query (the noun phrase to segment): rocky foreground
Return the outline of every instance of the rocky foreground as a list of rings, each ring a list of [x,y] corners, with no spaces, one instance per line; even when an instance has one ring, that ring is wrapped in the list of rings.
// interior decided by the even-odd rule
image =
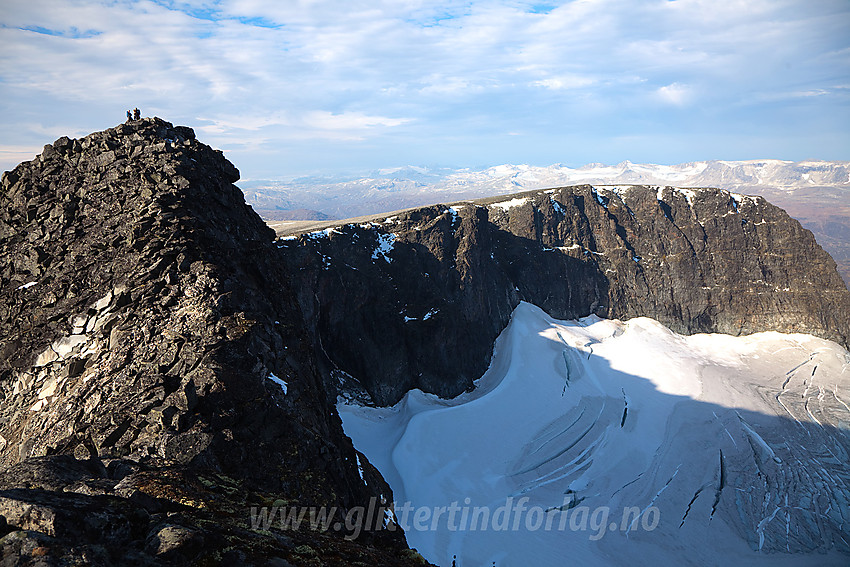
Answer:
[[[316,370],[303,319],[278,262],[273,233],[246,204],[237,186],[238,172],[220,153],[197,141],[192,130],[145,118],[76,140],[61,138],[36,158],[3,175],[0,197],[0,396],[0,547],[5,565],[144,565],[167,564],[325,565],[415,565],[400,530],[364,534],[354,542],[320,532],[251,529],[250,506],[337,506],[339,515],[374,498],[392,499],[388,487],[362,457],[366,474],[358,474],[357,454],[343,432],[331,397]]]
[[[737,334],[766,330],[806,332],[848,345],[850,297],[831,260],[799,224],[765,201],[712,190],[694,192],[636,187],[616,194],[584,186],[532,192],[495,200],[418,209],[378,223],[347,224],[281,241],[243,201],[236,168],[220,153],[197,141],[191,129],[145,118],[76,140],[60,138],[35,159],[3,175],[0,202],[0,531],[4,565],[81,564],[411,565],[422,561],[390,519],[355,539],[344,539],[345,530],[286,530],[250,522],[251,506],[335,506],[337,520],[373,501],[393,501],[389,486],[344,435],[335,405],[339,386],[377,404],[392,404],[413,387],[449,397],[469,388],[489,364],[493,342],[521,300],[532,302],[557,318],[651,316],[681,332],[716,331]]]

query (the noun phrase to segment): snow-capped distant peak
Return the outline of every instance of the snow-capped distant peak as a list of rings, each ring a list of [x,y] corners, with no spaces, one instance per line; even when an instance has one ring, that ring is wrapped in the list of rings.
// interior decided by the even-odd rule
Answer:
[[[378,170],[378,174],[384,176],[393,175],[401,173],[405,173],[412,172],[420,174],[426,174],[429,172],[428,168],[418,166],[409,165],[405,166],[391,168],[384,168]]]
[[[530,190],[581,184],[602,185],[636,185],[690,187],[713,187],[745,193],[774,188],[792,192],[798,188],[825,186],[850,189],[850,161],[824,161],[808,160],[799,162],[771,159],[734,161],[722,160],[691,162],[671,165],[636,163],[626,160],[614,165],[592,163],[573,168],[560,163],[547,166],[523,164],[502,164],[483,169],[447,169],[412,166],[382,169],[370,177],[332,181],[328,179],[305,180],[299,183],[255,190],[249,196],[250,204],[269,209],[279,207],[313,209],[341,218],[424,205],[500,195]]]

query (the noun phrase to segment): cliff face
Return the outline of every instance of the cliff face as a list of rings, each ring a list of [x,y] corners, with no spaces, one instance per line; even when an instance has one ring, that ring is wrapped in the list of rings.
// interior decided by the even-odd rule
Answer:
[[[719,332],[737,335],[767,330],[809,333],[847,345],[850,328],[850,294],[836,271],[834,262],[799,223],[761,198],[745,197],[714,189],[686,190],[642,187],[596,188],[586,185],[413,210],[371,223],[346,225],[279,241],[297,285],[293,286],[308,320],[326,374],[356,377],[378,404],[392,404],[412,387],[450,397],[468,388],[486,369],[494,339],[505,326],[513,309],[522,299],[539,306],[558,319],[576,318],[593,313],[610,318],[653,317],[679,333]]]
[[[337,506],[337,519],[374,498],[392,501],[390,488],[344,435],[334,404],[337,384],[356,378],[378,404],[392,404],[413,387],[447,396],[464,391],[487,368],[494,340],[522,299],[559,318],[652,316],[677,331],[744,333],[768,329],[811,333],[848,345],[850,298],[830,259],[798,223],[767,202],[713,190],[692,191],[636,187],[616,191],[580,186],[409,211],[379,222],[346,225],[277,242],[234,185],[239,173],[220,153],[197,141],[192,130],[147,118],[76,140],[61,138],[33,160],[4,175],[0,195],[0,550],[12,564],[28,564],[34,557],[102,565],[176,563],[400,565],[414,561],[399,530],[379,530],[353,542],[319,531],[250,530],[250,505]]]
[[[245,203],[237,186],[238,171],[218,152],[195,140],[193,130],[146,118],[76,140],[62,138],[37,157],[3,176],[0,209],[0,393],[0,532],[4,556],[26,558],[29,549],[98,565],[197,561],[263,564],[276,557],[279,565],[337,557],[328,564],[372,563],[405,564],[388,551],[405,548],[401,532],[377,534],[370,548],[318,533],[259,534],[248,530],[250,506],[282,501],[288,505],[337,506],[342,512],[391,492],[377,473],[366,464],[365,477],[314,364],[304,322],[277,261],[272,233]]]

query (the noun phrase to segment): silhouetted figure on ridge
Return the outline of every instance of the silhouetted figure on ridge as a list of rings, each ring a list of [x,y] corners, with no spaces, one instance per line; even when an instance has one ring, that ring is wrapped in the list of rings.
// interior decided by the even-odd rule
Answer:
[[[127,110],[126,114],[128,123],[131,119],[132,121],[132,115],[130,110]]]
[[[136,120],[140,120],[140,110],[137,108],[136,107],[133,111],[133,119]]]

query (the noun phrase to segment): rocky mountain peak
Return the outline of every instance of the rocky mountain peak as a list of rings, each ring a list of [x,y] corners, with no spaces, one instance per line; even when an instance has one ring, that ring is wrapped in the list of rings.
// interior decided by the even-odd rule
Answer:
[[[265,564],[271,559],[298,564],[330,554],[368,563],[405,564],[391,558],[405,546],[402,533],[384,531],[363,536],[373,548],[310,530],[264,535],[248,531],[250,506],[284,502],[288,505],[334,506],[339,514],[377,498],[391,499],[391,490],[345,438],[331,397],[315,368],[310,344],[304,340],[305,324],[275,257],[272,232],[250,208],[235,185],[239,171],[217,151],[197,141],[192,130],[154,118],[133,121],[78,139],[60,138],[34,159],[3,175],[0,199],[0,383],[0,514],[15,537],[1,540],[5,556],[16,556],[23,549],[46,548],[53,557],[104,565],[207,562]],[[118,526],[104,533],[98,526]]]

